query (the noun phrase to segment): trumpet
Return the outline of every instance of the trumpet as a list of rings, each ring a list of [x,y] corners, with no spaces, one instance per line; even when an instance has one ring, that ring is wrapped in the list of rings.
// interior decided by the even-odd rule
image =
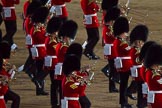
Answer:
[[[3,60],[3,67],[5,70],[6,71],[10,74],[10,78],[12,79],[16,79],[15,76],[16,72],[18,72],[18,71],[15,65],[13,65],[7,61],[5,60]]]
[[[72,75],[80,84],[81,85],[91,85],[92,82],[94,78],[94,72],[82,72],[79,74],[75,72],[73,72]]]
[[[0,75],[0,84],[4,85],[8,85],[9,81],[8,77],[4,75]]]

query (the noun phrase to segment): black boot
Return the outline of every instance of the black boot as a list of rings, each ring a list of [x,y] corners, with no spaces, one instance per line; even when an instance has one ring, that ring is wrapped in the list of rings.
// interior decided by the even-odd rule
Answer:
[[[109,78],[109,71],[110,73],[109,68],[109,64],[106,64],[108,65],[104,66],[101,70],[107,78],[108,76]]]
[[[127,95],[130,99],[134,100],[138,99],[132,94],[135,93],[136,93],[137,89],[138,85],[137,87],[137,82],[136,81],[132,81],[129,87],[128,86],[126,93],[126,97]]]
[[[44,81],[42,81],[40,82],[41,86],[42,87],[36,87],[36,94],[37,96],[42,95],[49,95],[49,93],[44,91]]]

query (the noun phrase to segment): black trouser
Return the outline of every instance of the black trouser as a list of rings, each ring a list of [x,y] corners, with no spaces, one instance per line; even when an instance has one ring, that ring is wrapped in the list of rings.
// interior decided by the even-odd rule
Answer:
[[[54,79],[54,71],[50,71],[51,86],[50,91],[51,104],[52,108],[60,108],[61,106],[62,91],[62,82],[63,81]]]
[[[108,60],[109,64],[109,72],[110,70],[109,75],[109,91],[111,91],[111,90],[116,88],[115,83],[112,79],[113,78],[118,78],[119,81],[119,74],[116,69],[114,65],[114,59],[109,60],[111,59]]]
[[[68,18],[66,17],[58,17],[61,19],[62,23],[65,23],[66,22]]]
[[[40,92],[44,91],[44,80],[45,78],[48,74],[48,72],[46,72],[43,70],[44,60],[45,59],[39,59],[41,60],[36,60],[36,68],[37,70],[36,79],[39,83],[39,85],[36,84],[36,93],[40,93]]]
[[[5,27],[6,31],[6,33],[3,38],[3,40],[4,40],[8,41],[11,46],[14,42],[13,39],[13,37],[17,30],[17,27],[16,20],[4,20]]]
[[[132,80],[128,88],[127,89],[127,93],[129,94],[136,93],[137,92],[138,84],[135,80]]]
[[[5,95],[4,96],[5,101],[7,104],[7,101],[11,100],[12,101],[11,108],[19,108],[20,102],[20,96],[9,89]]]
[[[96,28],[86,28],[87,33],[88,37],[87,40],[87,44],[85,48],[84,53],[91,53],[89,54],[93,53],[94,49],[94,48],[99,40],[99,30],[96,26]]]
[[[142,84],[145,82],[141,81],[137,81],[138,86],[137,89],[137,98],[138,96],[137,101],[137,108],[145,108],[147,105],[147,98],[145,97],[143,97],[142,88]]]
[[[24,67],[23,72],[24,70],[27,75],[28,73],[28,75],[31,79],[35,78],[37,72],[36,67],[36,63],[34,59],[33,60],[32,55],[30,49],[27,51],[29,51],[29,55],[24,65]]]
[[[119,102],[121,105],[128,104],[128,97],[126,95],[128,84],[129,74],[130,76],[130,71],[126,71],[128,72],[120,72],[120,102]]]
[[[91,103],[87,97],[88,96],[80,96],[79,99],[79,103],[80,101],[81,108],[90,108],[91,107]]]

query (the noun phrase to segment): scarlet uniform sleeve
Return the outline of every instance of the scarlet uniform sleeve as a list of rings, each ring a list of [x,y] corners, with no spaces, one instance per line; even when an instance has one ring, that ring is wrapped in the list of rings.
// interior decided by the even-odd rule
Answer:
[[[113,34],[111,31],[111,30],[108,26],[104,25],[103,28],[102,37],[103,35],[104,43],[107,44],[112,44],[115,39],[115,38]]]
[[[83,11],[85,15],[92,14],[96,13],[99,9],[99,7],[95,2],[91,2],[89,5],[89,0],[81,0],[81,6]]]
[[[30,3],[28,2],[30,1],[26,1],[23,6],[23,14],[26,19],[27,15],[26,16],[27,12],[26,14],[27,10],[27,9]]]
[[[65,57],[66,51],[67,53],[68,46],[67,45],[63,45],[60,49],[60,50],[58,54],[58,62],[64,63],[63,62]]]
[[[8,89],[8,87],[9,86],[5,85],[0,84],[0,96],[5,95]]]
[[[26,33],[26,34],[30,34],[30,32],[33,26],[33,23],[32,23],[30,18],[28,17],[27,16],[24,22],[24,26]]]

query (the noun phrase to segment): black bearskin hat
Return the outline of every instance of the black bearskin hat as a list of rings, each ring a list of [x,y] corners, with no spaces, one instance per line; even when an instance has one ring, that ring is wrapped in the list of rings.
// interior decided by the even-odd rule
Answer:
[[[41,3],[38,1],[32,1],[27,8],[27,16],[30,15],[32,15],[40,6],[41,8]]]
[[[60,29],[62,22],[60,18],[58,17],[52,17],[48,22],[46,30],[48,34],[49,33],[51,34],[55,32],[56,32]]]
[[[115,37],[120,35],[125,32],[129,32],[129,24],[127,18],[123,17],[118,17],[115,21],[114,26],[113,24],[113,29]]]
[[[63,73],[67,76],[73,72],[74,71],[79,71],[80,69],[80,64],[81,66],[80,60],[77,56],[73,55],[69,55],[71,56],[67,56],[64,60],[62,68]]]
[[[70,38],[73,39],[74,39],[78,28],[78,26],[76,22],[72,20],[67,20],[69,21],[64,22],[59,31],[58,36],[61,37],[65,37],[65,36]]]
[[[41,3],[44,7],[48,1],[49,0],[40,0]]]
[[[0,44],[0,54],[3,59],[7,59],[10,58],[11,47],[9,43],[6,41],[1,41]]]
[[[75,55],[80,59],[81,59],[83,48],[82,50],[82,45],[78,43],[72,43],[68,48],[66,53],[66,57],[71,55]]]
[[[130,34],[130,41],[131,45],[135,40],[142,40],[144,43],[147,39],[148,35],[148,30],[147,26],[143,25],[137,25],[132,31]]]
[[[104,18],[104,21],[107,22],[111,21],[112,20],[116,20],[120,15],[120,9],[116,7],[111,8],[109,11],[108,10]]]
[[[45,23],[46,19],[48,15],[49,11],[47,7],[41,7],[37,9],[34,13],[32,17],[32,22],[35,23]]]
[[[144,66],[147,68],[149,68],[153,65],[162,65],[162,46],[158,44],[154,44],[150,46],[147,52],[147,53],[144,58]]]
[[[101,8],[104,10],[108,10],[107,11],[113,7],[117,7],[118,3],[119,0],[102,0]]]
[[[139,56],[139,61],[142,62],[144,58],[147,53],[148,50],[151,45],[156,44],[157,44],[157,43],[153,41],[149,41],[147,42],[142,46]]]

